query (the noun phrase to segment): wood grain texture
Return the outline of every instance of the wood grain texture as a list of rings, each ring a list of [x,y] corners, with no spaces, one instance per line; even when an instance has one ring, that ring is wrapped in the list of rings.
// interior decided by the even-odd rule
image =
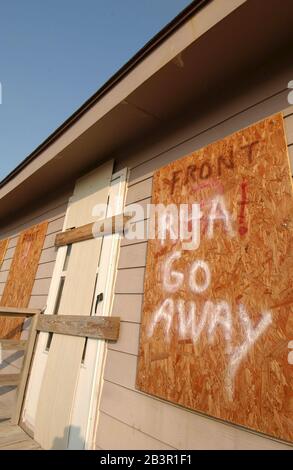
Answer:
[[[2,266],[2,264],[3,262],[6,254],[9,242],[9,239],[5,239],[0,241],[0,270]]]
[[[114,217],[110,217],[101,221],[84,225],[76,228],[72,228],[65,231],[57,234],[55,240],[55,246],[58,247],[70,244],[84,241],[110,234],[118,233],[123,232],[125,225],[131,217],[122,214]]]
[[[85,337],[107,340],[117,341],[119,335],[120,321],[119,317],[105,317],[99,316],[95,317],[91,316],[87,317],[78,315],[58,315],[53,316],[45,315],[40,316],[38,321],[37,328],[39,331],[56,333],[65,335]]]
[[[30,299],[41,254],[47,230],[48,223],[44,222],[28,229],[21,233],[19,237],[9,274],[1,300],[0,305],[4,307],[26,308],[29,304]],[[23,320],[13,319],[2,319],[0,321],[0,337],[8,339],[19,339],[23,322]]]
[[[293,251],[292,220],[293,208],[292,185],[282,115],[278,114],[191,154],[157,171],[154,176],[152,202],[165,204],[200,203],[202,214],[200,229],[201,238],[199,248],[192,250],[183,250],[179,240],[150,240],[148,244],[147,264],[144,289],[145,295],[140,344],[140,356],[136,386],[141,390],[184,406],[290,442],[293,438],[292,414],[293,408],[292,366],[288,358],[288,344],[293,338],[293,319],[289,312],[293,302],[292,282],[290,276],[293,266]]]

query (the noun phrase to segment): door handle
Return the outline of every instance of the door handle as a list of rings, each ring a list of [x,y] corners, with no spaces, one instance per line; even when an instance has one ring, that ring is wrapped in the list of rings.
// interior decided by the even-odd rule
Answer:
[[[95,309],[95,315],[97,311],[98,304],[103,301],[103,293],[99,293],[96,298]]]

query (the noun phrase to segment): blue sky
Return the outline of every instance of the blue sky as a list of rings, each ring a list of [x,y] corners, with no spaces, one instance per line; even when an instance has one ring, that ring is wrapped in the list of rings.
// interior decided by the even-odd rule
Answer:
[[[0,81],[2,85],[2,103],[0,107],[0,180],[31,152],[87,99],[152,37],[189,4],[190,0],[54,0],[47,1],[33,0],[10,0],[1,3],[0,30]]]

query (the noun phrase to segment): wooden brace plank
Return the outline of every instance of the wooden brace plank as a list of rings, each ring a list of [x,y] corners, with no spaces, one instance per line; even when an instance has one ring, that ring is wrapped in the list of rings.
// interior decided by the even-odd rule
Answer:
[[[0,351],[3,350],[24,350],[26,347],[27,342],[26,341],[18,340],[0,339]]]
[[[119,336],[120,322],[120,317],[106,317],[100,316],[94,317],[74,315],[43,315],[39,317],[37,325],[37,330],[41,331],[73,336],[88,337],[98,339],[117,341]]]
[[[56,235],[55,242],[56,247],[64,246],[70,244],[88,240],[106,235],[123,232],[125,227],[126,223],[131,219],[132,215],[127,215],[122,214],[107,218],[101,221],[98,221],[94,223],[90,223],[76,228],[69,229]]]
[[[2,374],[4,375],[0,375],[0,386],[15,386],[19,384],[21,375],[19,374]]]

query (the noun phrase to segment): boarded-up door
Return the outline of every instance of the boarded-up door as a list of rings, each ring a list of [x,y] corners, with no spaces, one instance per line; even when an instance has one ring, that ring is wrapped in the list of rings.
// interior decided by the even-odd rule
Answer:
[[[40,391],[36,413],[35,430],[35,439],[46,449],[56,448],[63,449],[67,447],[71,423],[71,414],[85,343],[84,338],[54,334],[48,352],[48,357]],[[97,268],[99,261],[102,239],[98,238],[74,244],[68,249],[63,268],[66,272],[61,289],[56,313],[67,315],[90,315],[95,287]],[[95,221],[93,210],[97,204],[107,204],[110,180],[112,175],[113,161],[105,164],[79,180],[76,184],[73,196],[70,201],[66,217],[66,228],[77,227]]]

